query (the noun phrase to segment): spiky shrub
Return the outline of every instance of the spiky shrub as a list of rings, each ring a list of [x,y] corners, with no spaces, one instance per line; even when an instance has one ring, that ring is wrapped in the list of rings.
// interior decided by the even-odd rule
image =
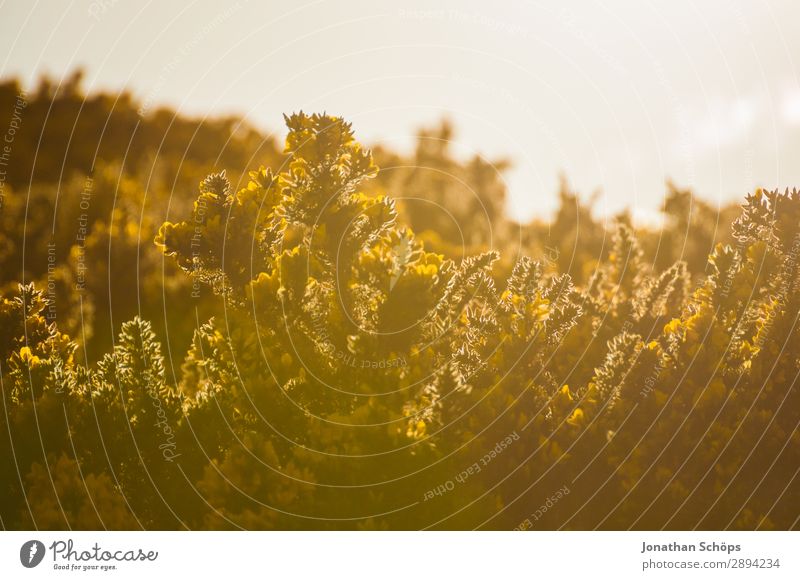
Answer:
[[[7,454],[15,464],[4,473],[3,523],[7,526],[65,526],[259,528],[522,528],[796,527],[798,512],[797,378],[798,238],[800,195],[757,192],[733,228],[736,247],[718,247],[709,259],[710,274],[691,292],[690,268],[679,261],[656,272],[647,264],[634,231],[620,222],[608,253],[584,286],[527,256],[517,260],[507,281],[499,280],[494,250],[455,261],[428,252],[412,231],[396,224],[394,205],[386,197],[365,193],[377,170],[370,155],[354,140],[351,126],[335,116],[298,114],[288,117],[287,164],[280,173],[261,168],[236,192],[222,172],[205,179],[187,221],[163,224],[156,241],[181,268],[220,296],[219,315],[199,326],[174,386],[151,327],[139,318],[125,325],[114,349],[94,368],[76,365],[70,340],[42,322],[43,297],[30,287],[3,303],[3,389],[8,431],[42,439],[39,447],[10,440]],[[48,487],[53,469],[65,475]],[[46,506],[41,514],[25,505]]]

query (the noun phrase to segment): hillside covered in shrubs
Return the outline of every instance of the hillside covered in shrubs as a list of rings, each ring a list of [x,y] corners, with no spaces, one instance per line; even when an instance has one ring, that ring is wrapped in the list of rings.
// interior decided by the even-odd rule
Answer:
[[[554,219],[519,225],[504,215],[503,161],[454,158],[447,145],[451,126],[422,130],[412,156],[361,146],[348,122],[329,114],[289,114],[284,147],[238,119],[192,120],[163,109],[139,118],[132,96],[84,95],[78,77],[66,88],[46,83],[27,95],[15,81],[0,85],[0,101],[10,103],[23,94],[25,108],[3,189],[0,219],[0,373],[4,411],[0,415],[0,521],[5,529],[794,529],[800,517],[800,403],[796,381],[800,372],[800,191],[757,191],[742,198],[742,206],[715,209],[673,184],[665,197],[663,229],[639,228],[626,214],[600,221],[565,182]]]

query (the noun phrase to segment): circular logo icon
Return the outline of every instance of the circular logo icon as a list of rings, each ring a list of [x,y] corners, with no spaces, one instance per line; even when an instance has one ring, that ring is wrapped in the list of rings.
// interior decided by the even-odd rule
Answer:
[[[40,564],[45,555],[45,547],[43,543],[37,540],[30,540],[23,544],[20,550],[20,560],[23,566],[27,568],[33,568]]]

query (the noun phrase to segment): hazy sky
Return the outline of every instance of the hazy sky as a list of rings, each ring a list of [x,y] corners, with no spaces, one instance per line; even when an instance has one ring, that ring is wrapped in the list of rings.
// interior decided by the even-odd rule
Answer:
[[[565,172],[573,185],[588,196],[599,189],[597,209],[602,215],[630,205],[645,220],[660,206],[668,176],[715,203],[740,198],[756,185],[771,187],[800,186],[800,87],[798,80],[800,1],[709,0],[546,2],[519,1],[501,2],[297,1],[167,2],[97,0],[0,2],[0,76],[17,74],[33,82],[43,72],[60,75],[80,65],[87,69],[86,88],[128,88],[148,106],[166,103],[188,113],[238,112],[261,128],[283,132],[281,113],[302,109],[340,114],[352,121],[360,139],[409,149],[416,129],[447,115],[456,123],[458,152],[510,157],[516,165],[507,176],[511,193],[509,212],[522,219],[552,212],[559,172]]]

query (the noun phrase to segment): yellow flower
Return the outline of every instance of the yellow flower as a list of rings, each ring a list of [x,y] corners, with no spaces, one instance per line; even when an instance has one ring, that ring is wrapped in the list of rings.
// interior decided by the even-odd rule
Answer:
[[[680,329],[681,321],[679,318],[673,318],[670,322],[665,325],[664,330],[665,334],[675,334],[679,333]]]
[[[570,392],[569,386],[566,383],[556,394],[553,398],[553,405],[556,410],[563,412],[570,408],[573,398]]]
[[[28,346],[23,346],[20,350],[19,356],[23,363],[31,367],[37,366],[41,361],[39,357],[33,354],[31,350]]]
[[[579,427],[583,425],[585,418],[584,411],[580,408],[576,408],[567,420],[567,424],[577,427]]]

